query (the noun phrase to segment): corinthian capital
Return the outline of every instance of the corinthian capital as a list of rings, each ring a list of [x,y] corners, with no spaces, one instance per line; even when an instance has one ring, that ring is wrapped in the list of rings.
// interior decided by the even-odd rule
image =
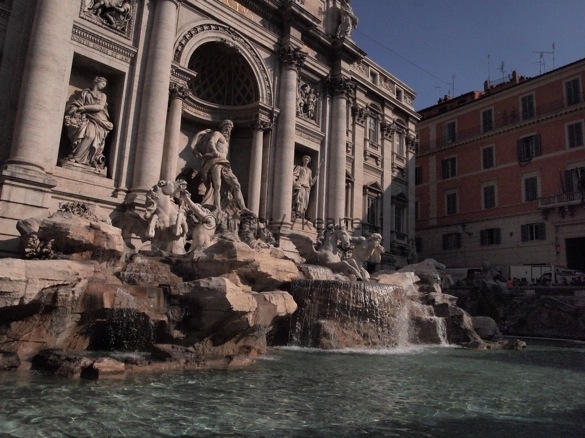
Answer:
[[[283,66],[290,66],[300,69],[304,64],[305,60],[307,56],[307,53],[302,51],[300,48],[294,48],[289,46],[281,49],[279,53],[279,57],[280,61]]]
[[[187,97],[189,93],[189,88],[184,85],[173,82],[171,82],[169,86],[169,93],[171,98],[177,98],[182,100],[186,98]]]
[[[254,130],[259,130],[266,131],[272,129],[272,122],[266,118],[261,116],[260,116],[251,122],[249,126]]]
[[[354,96],[355,88],[355,84],[348,78],[340,76],[333,77],[329,77],[327,80],[329,92],[334,95],[340,95],[349,99]]]

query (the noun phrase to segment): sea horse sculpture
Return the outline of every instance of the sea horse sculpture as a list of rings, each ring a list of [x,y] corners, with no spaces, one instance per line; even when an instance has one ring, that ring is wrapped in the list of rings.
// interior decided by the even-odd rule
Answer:
[[[286,235],[293,243],[296,247],[300,255],[305,259],[306,263],[328,267],[334,272],[350,276],[354,276],[357,280],[365,280],[364,276],[360,268],[353,259],[342,259],[340,250],[338,245],[345,249],[349,248],[351,243],[351,239],[345,227],[329,225],[323,232],[321,243],[315,246],[309,236],[298,233],[290,233]]]

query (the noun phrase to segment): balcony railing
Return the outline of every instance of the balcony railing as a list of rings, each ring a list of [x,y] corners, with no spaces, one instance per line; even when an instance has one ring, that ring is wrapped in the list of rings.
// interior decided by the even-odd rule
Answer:
[[[440,148],[463,142],[482,135],[487,135],[497,130],[524,122],[534,120],[560,111],[574,106],[578,106],[585,102],[585,93],[582,93],[577,102],[571,105],[567,105],[564,99],[555,100],[538,106],[533,116],[528,118],[522,119],[521,114],[517,108],[512,108],[508,111],[499,112],[494,118],[492,129],[484,132],[481,125],[475,125],[465,129],[459,129],[457,130],[455,139],[440,138],[436,139],[434,148]],[[421,143],[419,150],[429,151],[430,145]]]
[[[539,198],[538,205],[539,208],[551,208],[560,207],[579,204],[584,202],[584,194],[578,191],[564,193],[552,196],[544,197]]]

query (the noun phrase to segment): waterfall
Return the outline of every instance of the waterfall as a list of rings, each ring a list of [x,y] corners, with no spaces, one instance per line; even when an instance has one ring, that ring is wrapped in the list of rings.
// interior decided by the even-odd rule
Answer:
[[[416,343],[446,344],[444,319],[434,316],[431,308],[410,299],[402,288],[385,284],[326,280],[293,280],[291,292],[299,307],[290,320],[288,341],[289,345],[324,348],[355,348],[366,347],[375,348],[397,346],[403,347]]]

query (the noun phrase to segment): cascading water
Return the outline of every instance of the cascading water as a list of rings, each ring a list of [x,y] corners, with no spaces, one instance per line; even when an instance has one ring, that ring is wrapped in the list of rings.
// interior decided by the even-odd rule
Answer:
[[[289,345],[324,348],[345,348],[405,346],[422,343],[446,344],[445,326],[441,318],[434,316],[431,308],[410,299],[402,288],[385,284],[328,280],[293,280],[291,292],[299,308],[291,317],[288,340]]]

